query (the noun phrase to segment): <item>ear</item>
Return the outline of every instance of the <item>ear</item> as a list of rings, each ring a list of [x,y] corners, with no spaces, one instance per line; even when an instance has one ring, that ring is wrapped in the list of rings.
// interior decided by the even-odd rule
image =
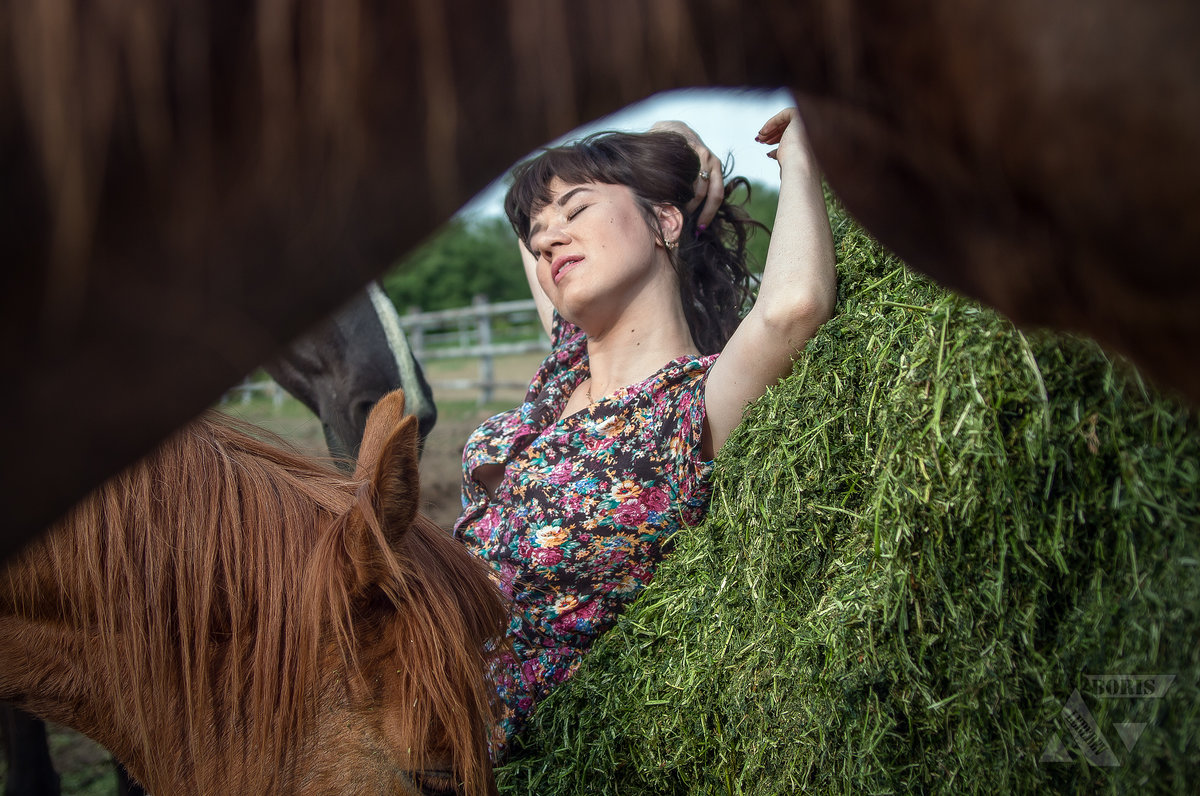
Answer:
[[[419,510],[419,440],[418,421],[415,416],[407,416],[399,423],[383,445],[372,479],[375,511],[389,545],[394,545],[413,523]]]
[[[340,535],[341,544],[334,554],[341,561],[344,574],[343,591],[353,594],[361,594],[376,586],[387,582],[394,567],[390,557],[382,551],[383,545],[394,550],[417,516],[419,505],[418,422],[416,417],[408,416],[399,422],[382,442],[373,437],[376,461],[370,463],[370,479],[358,487],[358,505],[352,508]],[[402,406],[384,407],[384,413],[392,413]],[[372,413],[372,420],[377,420],[377,413]]]
[[[673,205],[667,204],[655,205],[655,213],[665,242],[677,242],[683,230],[684,219],[682,211]]]
[[[365,480],[371,477],[375,470],[384,446],[404,416],[405,400],[403,391],[398,389],[383,396],[372,409],[367,420],[354,475],[355,480]]]

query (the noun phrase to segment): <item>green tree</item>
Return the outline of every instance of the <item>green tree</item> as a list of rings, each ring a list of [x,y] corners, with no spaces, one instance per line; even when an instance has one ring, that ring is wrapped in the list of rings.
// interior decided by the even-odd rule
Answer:
[[[476,294],[484,294],[492,301],[514,300],[529,297],[514,233],[504,219],[493,217],[480,219],[454,218],[423,245],[399,262],[383,279],[384,288],[401,312],[414,305],[426,310],[448,309],[468,305]]]
[[[751,217],[766,226],[768,230],[772,229],[778,204],[778,190],[761,184],[752,184],[749,198],[744,207]],[[751,271],[760,274],[764,265],[769,242],[769,234],[763,230],[755,230],[752,234],[747,246]]]

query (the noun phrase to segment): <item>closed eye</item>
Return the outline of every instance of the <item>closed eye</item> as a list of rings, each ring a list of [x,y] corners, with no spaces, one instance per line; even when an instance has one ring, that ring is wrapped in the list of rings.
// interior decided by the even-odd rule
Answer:
[[[567,218],[568,220],[572,220],[590,205],[582,205],[577,207],[568,213]]]

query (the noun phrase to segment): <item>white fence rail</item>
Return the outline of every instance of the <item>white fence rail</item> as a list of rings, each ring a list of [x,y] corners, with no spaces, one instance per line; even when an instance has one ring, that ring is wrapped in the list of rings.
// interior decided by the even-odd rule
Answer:
[[[496,389],[522,390],[528,382],[498,381],[495,372],[495,357],[550,351],[550,342],[541,326],[533,299],[491,303],[483,296],[477,296],[471,306],[441,311],[423,312],[416,308],[401,316],[401,324],[418,361],[424,363],[439,359],[465,358],[478,360],[479,376],[473,379],[429,379],[434,390],[479,390],[479,404],[490,402]],[[496,340],[497,335],[505,338],[501,343]]]

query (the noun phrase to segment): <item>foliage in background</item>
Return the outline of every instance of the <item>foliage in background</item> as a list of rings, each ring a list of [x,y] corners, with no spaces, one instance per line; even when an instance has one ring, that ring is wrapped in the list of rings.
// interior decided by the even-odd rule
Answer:
[[[468,219],[455,217],[425,243],[405,258],[383,278],[384,288],[402,314],[415,305],[425,311],[455,308],[470,305],[474,296],[481,294],[496,302],[529,298],[515,236],[506,220],[500,218]]]
[[[818,333],[788,379],[755,404],[721,453],[710,516],[701,526],[682,531],[656,579],[585,661],[578,674],[540,706],[527,736],[498,775],[502,793],[574,794],[1187,793],[1200,772],[1200,424],[1194,412],[1158,395],[1089,341],[1017,331],[1006,321],[911,274],[892,256],[835,212],[840,274],[838,314]],[[1104,698],[1089,675],[1175,675],[1162,699]],[[1085,759],[1076,732],[1095,748],[1107,745],[1118,765],[1097,767]],[[1063,712],[1077,689],[1095,724]],[[1137,740],[1128,750],[1120,733]]]
[[[518,250],[516,237],[507,221],[501,217],[467,218],[457,217],[444,226],[425,243],[397,264],[383,279],[384,288],[402,314],[415,305],[425,311],[455,308],[469,305],[475,296],[481,294],[496,302],[530,298]],[[771,226],[779,197],[776,189],[755,185],[747,209],[754,218]],[[767,235],[754,234],[749,245],[752,270],[760,271],[765,260]]]
[[[778,190],[759,184],[752,184],[748,201],[743,205],[751,217],[766,226],[768,230],[773,229],[775,216],[778,204]],[[764,266],[769,242],[769,234],[756,230],[750,239],[748,245],[749,263],[752,271],[760,274]],[[739,195],[734,195],[735,202],[746,198]]]

